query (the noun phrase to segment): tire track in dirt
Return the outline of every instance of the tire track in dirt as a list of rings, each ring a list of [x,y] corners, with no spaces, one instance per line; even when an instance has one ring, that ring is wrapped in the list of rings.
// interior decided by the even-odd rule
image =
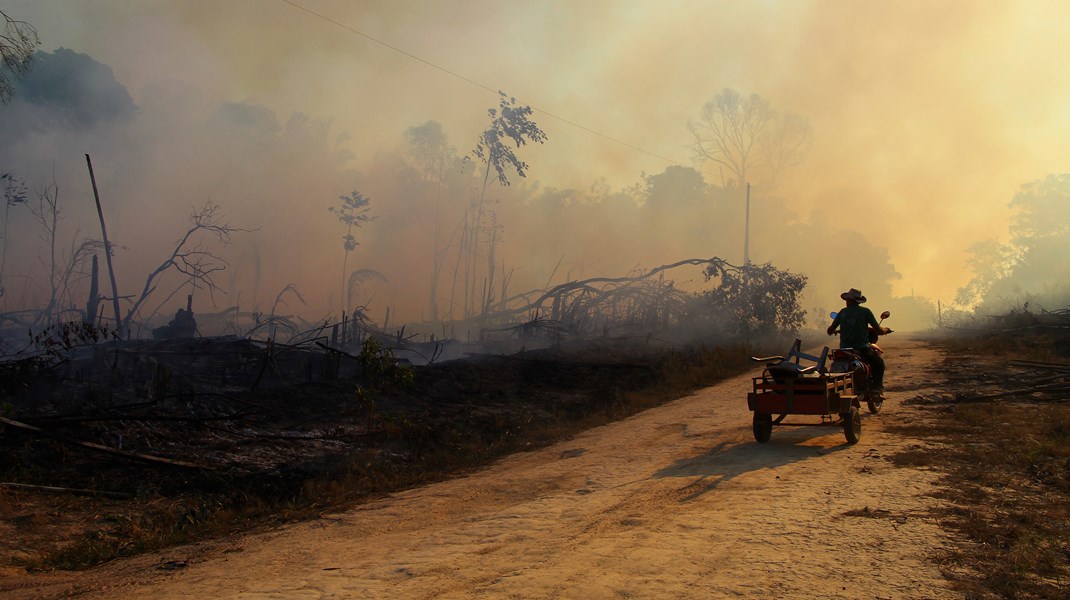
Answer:
[[[538,451],[514,455],[469,476],[407,491],[339,514],[262,533],[117,562],[87,573],[40,577],[29,591],[33,597],[59,597],[71,589],[87,591],[87,597],[128,598],[608,598],[613,597],[956,598],[930,557],[952,541],[928,515],[937,473],[893,466],[885,457],[923,443],[886,432],[881,423],[902,418],[912,410],[899,402],[929,389],[927,370],[939,353],[903,336],[888,340],[889,398],[880,414],[864,416],[862,442],[847,447],[840,427],[775,428],[769,444],[754,443],[745,401],[750,376],[738,377],[679,400]],[[172,572],[158,568],[170,564],[187,565]]]

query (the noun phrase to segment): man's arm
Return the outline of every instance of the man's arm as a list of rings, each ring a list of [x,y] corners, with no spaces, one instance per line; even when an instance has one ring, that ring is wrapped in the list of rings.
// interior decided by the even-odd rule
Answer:
[[[871,310],[867,308],[866,313],[867,323],[876,329],[880,330],[882,328]]]
[[[838,313],[830,325],[827,329],[827,335],[831,336],[835,334],[836,327],[839,325],[840,320],[840,316]]]
[[[882,335],[889,333],[890,329],[886,327],[882,327],[879,322],[873,314],[872,311],[867,308],[867,322]]]

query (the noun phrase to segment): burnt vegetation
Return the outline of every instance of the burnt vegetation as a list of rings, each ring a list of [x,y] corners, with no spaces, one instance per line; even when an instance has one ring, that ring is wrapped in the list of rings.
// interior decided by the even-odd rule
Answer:
[[[473,354],[464,359],[410,365],[398,360],[388,345],[397,341],[369,334],[352,354],[323,340],[298,345],[236,337],[129,341],[80,325],[45,331],[37,341],[38,354],[4,362],[3,461],[0,465],[5,510],[12,520],[33,516],[16,534],[15,553],[4,558],[27,568],[80,568],[115,557],[267,523],[305,517],[479,466],[505,453],[540,446],[589,427],[632,414],[744,368],[745,347],[667,352],[614,339],[563,342],[551,347],[508,354]]]
[[[117,245],[106,236],[114,178],[98,190],[100,234],[61,235],[67,192],[53,179],[0,171],[3,216],[0,268],[0,514],[10,544],[0,563],[35,569],[80,569],[113,558],[255,526],[302,518],[475,468],[506,453],[536,447],[647,408],[747,368],[744,360],[768,341],[777,350],[806,323],[802,292],[813,279],[840,290],[845,271],[888,296],[897,274],[886,253],[857,232],[799,220],[770,191],[754,209],[766,227],[754,236],[779,256],[808,267],[806,275],[777,264],[725,260],[745,243],[744,189],[756,181],[756,193],[802,159],[813,133],[804,117],[776,110],[761,96],[726,89],[705,104],[690,126],[695,160],[718,173],[719,184],[708,184],[699,169],[674,165],[620,191],[599,180],[588,190],[542,188],[521,183],[532,168],[519,155],[524,146],[548,141],[530,107],[501,92],[471,153],[459,156],[439,122],[429,121],[405,131],[406,149],[369,167],[394,178],[357,176],[343,167],[351,159],[329,123],[296,113],[281,123],[269,109],[249,103],[222,104],[208,118],[182,113],[178,121],[201,136],[205,163],[232,165],[235,153],[269,168],[224,188],[222,196],[246,194],[267,212],[301,222],[293,198],[338,199],[312,212],[344,227],[336,290],[311,290],[283,277],[265,296],[262,265],[283,262],[287,243],[253,245],[236,260],[230,243],[259,229],[234,224],[213,201],[160,228],[165,249]],[[1065,174],[1025,185],[1010,205],[1016,210],[1010,243],[984,242],[972,247],[972,279],[949,311],[912,297],[897,304],[960,335],[952,347],[966,355],[1008,351],[1035,362],[995,382],[976,377],[953,383],[961,393],[917,401],[946,417],[914,433],[949,441],[947,454],[899,457],[901,461],[948,469],[955,507],[940,516],[978,544],[946,557],[965,591],[1014,597],[1055,596],[1067,565],[1067,354],[1067,202],[1070,180]],[[117,123],[135,130],[160,108],[137,107],[107,67],[69,49],[36,54],[37,31],[1,12],[5,28],[0,45],[0,127],[16,147],[42,132],[91,131]],[[384,286],[399,275],[425,279],[420,319],[381,318]],[[124,254],[150,257],[139,286],[116,277],[110,260]],[[553,248],[549,277],[520,279],[518,273],[547,258],[506,250],[518,246]],[[9,240],[15,230],[33,231],[40,243],[15,253]],[[295,239],[288,224],[262,223],[268,241]],[[329,312],[311,318],[306,298],[314,293],[331,297]],[[582,262],[591,247],[619,260],[607,264]],[[657,267],[627,267],[636,256],[668,257]],[[419,249],[420,264],[394,260],[406,244]],[[304,180],[298,190],[289,186],[291,171]],[[829,261],[829,248],[851,248]]]
[[[804,322],[799,300],[807,278],[766,264],[736,266],[721,258],[691,258],[623,275],[577,278],[520,293],[509,293],[510,274],[495,258],[503,230],[487,197],[490,185],[508,186],[510,173],[522,178],[528,167],[513,151],[526,143],[546,140],[525,107],[503,94],[472,155],[484,163],[482,183],[457,227],[457,238],[436,252],[436,270],[452,262],[449,309],[434,323],[374,323],[362,287],[388,281],[383,273],[350,263],[360,256],[357,234],[375,220],[373,200],[356,190],[329,210],[345,228],[338,312],[312,323],[300,316],[306,299],[293,283],[282,287],[267,310],[196,311],[225,293],[220,280],[230,266],[223,253],[234,236],[251,233],[230,223],[215,203],[192,210],[188,222],[137,291],[126,294],[110,260],[122,249],[107,236],[107,190],[98,189],[91,159],[86,157],[100,220],[101,240],[79,236],[66,252],[60,246],[61,196],[55,183],[32,192],[14,176],[4,176],[7,215],[29,203],[49,256],[46,262],[47,304],[0,314],[1,488],[9,521],[22,523],[5,561],[31,569],[82,568],[113,558],[256,525],[303,517],[476,467],[506,453],[546,444],[590,426],[627,416],[741,370],[753,346],[794,333]],[[705,290],[679,289],[674,276],[686,269],[702,273]]]
[[[36,188],[10,173],[3,176],[5,230],[0,265],[0,299],[11,300],[7,227],[29,207],[46,251],[44,277],[20,279],[19,292],[46,290],[47,303],[0,312],[0,362],[4,460],[0,469],[5,489],[133,503],[123,514],[157,524],[143,529],[129,521],[89,526],[73,547],[20,558],[28,566],[76,567],[202,533],[243,514],[254,520],[378,494],[480,464],[506,452],[557,439],[587,425],[624,416],[735,371],[748,352],[735,346],[791,334],[803,324],[799,298],[807,278],[766,264],[738,266],[718,257],[687,258],[661,266],[602,276],[550,276],[545,286],[517,293],[502,254],[505,229],[496,196],[531,170],[519,154],[524,146],[547,141],[530,108],[502,92],[469,156],[459,158],[438,125],[430,123],[407,132],[422,191],[436,190],[428,321],[394,323],[372,318],[373,290],[390,280],[371,265],[363,236],[378,220],[382,197],[353,189],[327,210],[344,227],[337,309],[317,320],[306,320],[306,290],[287,282],[269,304],[256,301],[262,272],[259,251],[243,262],[254,300],[241,305],[241,283],[227,259],[228,245],[255,230],[233,225],[217,203],[192,209],[185,227],[172,223],[173,240],[135,290],[115,273],[112,259],[124,253],[151,254],[152,249],[123,247],[108,237],[111,182],[100,187],[89,155],[86,160],[100,224],[100,237],[78,233],[65,249],[61,232],[64,202],[56,183]],[[105,97],[124,97],[123,110],[106,114],[107,120],[135,118],[128,97],[103,65],[66,50],[41,57],[42,78],[25,80],[15,111],[36,111],[35,98],[74,109],[84,100],[46,86],[50,74],[97,73]],[[306,137],[325,142],[328,129],[294,117],[287,143]],[[231,106],[220,116],[235,124],[261,123],[266,115],[248,106]],[[705,290],[678,287],[677,274],[701,272]],[[164,498],[189,508],[179,516],[155,511]],[[440,206],[467,197],[463,210],[447,213]],[[235,298],[234,305],[216,311],[222,297]],[[347,160],[341,152],[328,153],[326,162]]]
[[[513,138],[494,110],[494,124],[481,138],[485,185],[462,223],[456,271],[462,318],[428,324],[376,325],[358,300],[361,285],[386,279],[371,268],[349,269],[349,255],[357,250],[356,229],[371,222],[371,200],[354,190],[332,212],[344,226],[342,276],[347,289],[338,317],[309,323],[292,309],[305,302],[295,285],[284,286],[267,311],[243,314],[235,307],[215,314],[196,312],[193,300],[220,294],[219,278],[229,266],[219,253],[234,236],[248,231],[229,224],[214,203],[194,210],[185,229],[135,294],[101,293],[99,255],[117,251],[107,239],[78,241],[66,257],[56,251],[59,196],[54,185],[40,190],[36,216],[50,251],[48,305],[3,314],[0,482],[11,522],[19,521],[18,544],[4,560],[30,569],[81,568],[113,558],[255,525],[303,517],[479,466],[505,453],[546,444],[590,426],[627,416],[740,370],[761,339],[778,340],[803,325],[799,297],[807,278],[765,264],[737,266],[717,257],[687,259],[622,276],[582,278],[517,294],[507,294],[507,280],[492,294],[494,262],[490,259],[480,294],[474,286],[481,261],[498,243],[483,200],[492,170],[504,178],[503,164],[522,172],[515,156],[498,148],[497,127]],[[682,269],[702,270],[707,291],[680,290],[672,276]],[[529,115],[503,96],[500,114],[519,120]],[[186,299],[171,319],[157,314],[181,299]],[[538,141],[530,123],[517,131]],[[9,197],[25,200],[23,188],[13,187]],[[121,289],[109,267],[107,277],[113,289]]]
[[[945,501],[933,513],[940,523],[965,541],[938,556],[945,574],[967,598],[1062,598],[1070,581],[1070,344],[1070,315],[1064,310],[1040,315],[1006,314],[968,331],[947,332],[935,342],[947,349],[948,357],[936,370],[947,381],[947,393],[914,397],[903,401],[927,415],[919,422],[893,425],[893,429],[939,443],[940,451],[922,450],[902,453],[892,459],[900,465],[936,469],[944,474],[944,485],[937,495]]]

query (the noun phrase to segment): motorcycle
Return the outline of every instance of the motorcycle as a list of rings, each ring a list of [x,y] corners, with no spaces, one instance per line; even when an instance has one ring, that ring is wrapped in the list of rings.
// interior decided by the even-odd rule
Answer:
[[[864,356],[859,350],[850,348],[833,349],[830,354],[832,361],[828,368],[828,372],[839,373],[854,373],[854,387],[859,396],[859,400],[866,402],[869,412],[875,414],[879,412],[884,402],[884,396],[874,389],[871,374],[871,368]],[[878,354],[883,354],[883,350],[877,345],[878,336],[893,332],[887,328],[868,326],[868,336],[870,345]],[[878,326],[891,316],[889,311],[884,311],[880,316]],[[833,320],[838,315],[835,311],[829,315]]]

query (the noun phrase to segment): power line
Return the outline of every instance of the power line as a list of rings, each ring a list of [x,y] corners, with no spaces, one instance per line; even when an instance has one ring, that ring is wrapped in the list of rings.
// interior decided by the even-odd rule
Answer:
[[[498,90],[406,51],[362,32],[320,13],[314,11],[291,0],[280,0],[280,1],[336,26],[396,52],[402,55],[494,94],[499,94]],[[671,159],[592,129],[581,124],[532,105],[532,110],[602,138],[633,150],[667,162],[671,164],[678,164],[678,161]]]

